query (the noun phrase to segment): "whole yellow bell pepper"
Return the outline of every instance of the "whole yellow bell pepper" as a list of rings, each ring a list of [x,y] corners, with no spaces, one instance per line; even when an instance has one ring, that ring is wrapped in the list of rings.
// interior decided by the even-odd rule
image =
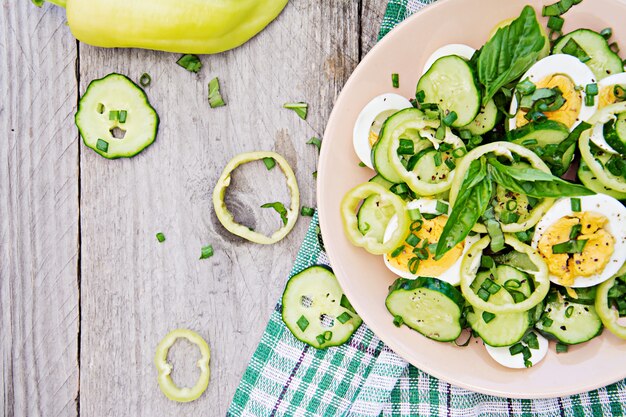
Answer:
[[[80,41],[94,46],[105,47],[124,47],[149,49],[183,53],[208,54],[221,52],[240,46],[258,33],[277,17],[286,5],[289,0],[81,0],[32,0],[36,5],[41,6],[45,1],[66,8],[67,18],[72,34]]]

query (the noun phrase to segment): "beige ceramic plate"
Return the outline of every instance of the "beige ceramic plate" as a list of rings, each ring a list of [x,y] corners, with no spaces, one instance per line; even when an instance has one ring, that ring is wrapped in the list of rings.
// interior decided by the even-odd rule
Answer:
[[[334,270],[349,299],[370,328],[398,354],[417,367],[452,384],[483,393],[514,398],[542,398],[569,395],[604,386],[626,377],[626,342],[615,337],[607,331],[601,336],[584,345],[571,347],[569,353],[556,355],[553,344],[547,358],[530,370],[513,370],[501,367],[489,357],[481,343],[472,343],[468,348],[458,348],[451,344],[432,341],[405,327],[395,328],[384,303],[388,287],[396,277],[384,266],[382,257],[370,255],[349,243],[343,232],[339,208],[342,197],[348,190],[375,174],[369,168],[361,168],[352,146],[352,129],[360,110],[372,98],[382,93],[395,91],[412,98],[424,62],[435,49],[448,43],[465,43],[477,48],[484,43],[491,28],[503,19],[519,15],[524,4],[533,4],[540,15],[541,5],[552,1],[488,0],[442,0],[410,18],[387,36],[369,53],[353,73],[336,103],[325,133],[320,161],[318,181],[318,201],[322,233]],[[608,26],[614,29],[614,39],[626,48],[626,28],[622,25],[626,18],[626,2],[615,0],[586,0],[566,14],[565,32],[582,27],[598,30]],[[391,85],[391,73],[400,74],[400,90],[394,90]]]

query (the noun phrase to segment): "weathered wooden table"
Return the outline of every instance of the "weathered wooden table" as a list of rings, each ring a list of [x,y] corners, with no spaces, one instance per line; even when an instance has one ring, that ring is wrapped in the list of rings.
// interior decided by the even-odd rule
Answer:
[[[204,66],[197,76],[174,64],[179,55],[138,50],[103,50],[76,42],[69,32],[63,9],[48,5],[39,10],[27,0],[2,0],[0,11],[0,327],[0,408],[5,416],[223,416],[283,286],[309,221],[302,217],[288,238],[273,246],[256,245],[230,235],[216,220],[210,198],[213,186],[226,162],[239,151],[274,150],[285,156],[298,175],[302,205],[314,206],[317,150],[306,142],[312,136],[321,136],[335,99],[355,66],[374,43],[386,2],[382,0],[293,0],[278,19],[247,45],[221,55],[202,57]],[[78,98],[90,81],[115,71],[137,79],[145,71],[153,77],[146,93],[162,118],[157,141],[140,155],[128,160],[105,160],[82,144],[73,122]],[[159,389],[152,360],[156,344],[167,332],[180,326],[197,330],[212,346],[211,381],[207,392],[194,403],[177,404],[166,399]],[[290,201],[279,169],[268,171],[260,162],[238,170],[227,201],[239,220],[264,232],[280,226],[276,212],[257,208],[266,201]],[[199,355],[193,346],[181,342],[171,350],[175,382],[192,385],[196,377],[195,359]],[[207,102],[207,82],[219,75],[227,107],[210,109]],[[281,106],[285,101],[307,101],[311,108],[306,122]],[[200,248],[211,243],[216,251],[211,259],[199,260]],[[167,240],[159,245],[154,234],[163,231]]]

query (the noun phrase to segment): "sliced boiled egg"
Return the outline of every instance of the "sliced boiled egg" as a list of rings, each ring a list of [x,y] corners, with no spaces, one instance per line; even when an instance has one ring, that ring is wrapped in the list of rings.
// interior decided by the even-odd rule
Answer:
[[[594,118],[598,121],[593,127],[590,139],[594,144],[606,152],[611,153],[619,153],[608,144],[604,135],[604,124],[610,121],[617,119],[617,114],[625,112],[623,108],[619,106],[611,106],[615,103],[625,103],[617,99],[614,92],[614,88],[618,85],[626,90],[626,73],[617,73],[603,79],[598,82],[598,109],[605,111],[598,112]]]
[[[604,194],[576,198],[562,198],[551,207],[537,224],[533,238],[532,245],[547,263],[551,282],[568,287],[589,287],[605,281],[613,276],[626,261],[626,208],[616,199]],[[580,211],[574,211],[572,205],[576,209],[577,201],[580,201]]]
[[[406,98],[400,95],[392,93],[386,93],[378,96],[371,100],[361,111],[355,123],[353,133],[353,145],[356,153],[360,160],[367,166],[373,168],[371,156],[372,147],[376,142],[382,126],[387,118],[398,111],[403,109],[412,107],[411,102]]]
[[[412,232],[419,240],[415,247],[405,242],[400,253],[391,252],[384,255],[384,263],[392,272],[404,278],[413,279],[419,276],[435,277],[447,282],[452,285],[460,285],[460,270],[462,257],[478,239],[478,235],[468,237],[448,252],[440,260],[434,260],[434,248],[440,237],[448,217],[449,208],[447,204],[434,199],[423,198],[407,203],[407,210],[418,210],[422,216],[421,225],[414,223],[416,229]],[[385,231],[384,240],[390,238],[397,226],[397,218],[395,215],[389,222]],[[417,248],[423,248],[420,254],[424,259],[420,259],[417,269],[412,274],[410,264],[417,261],[410,261],[418,256],[412,251]],[[446,207],[446,213],[441,212],[442,207]]]
[[[590,119],[597,109],[597,100],[594,100],[594,105],[588,107],[585,103],[585,89],[586,85],[595,83],[595,78],[589,67],[573,56],[562,54],[557,54],[546,57],[537,62],[522,76],[522,80],[529,80],[536,85],[537,89],[544,88],[559,88],[565,101],[562,107],[554,111],[544,113],[547,118],[565,124],[571,131],[581,122]],[[512,130],[528,123],[525,117],[525,112],[518,109],[518,102],[515,94],[511,102],[510,113],[517,115],[509,120],[509,129]]]
[[[597,98],[598,102],[598,109],[601,109],[611,104],[619,102],[614,93],[614,88],[617,84],[626,90],[626,72],[621,73],[617,73],[604,78],[598,82],[598,94]]]
[[[462,44],[449,44],[441,47],[431,54],[427,60],[423,68],[422,74],[426,73],[434,63],[436,61],[440,58],[446,56],[452,55],[456,55],[467,60],[471,59],[476,50],[468,45]]]
[[[510,346],[502,347],[494,347],[484,344],[489,355],[498,363],[506,367],[516,369],[523,369],[527,368],[523,356],[522,352],[512,355],[511,353]],[[549,343],[547,339],[541,335],[535,332],[531,332],[537,336],[538,345],[538,349],[529,348],[531,355],[529,359],[528,359],[533,366],[540,362],[547,354]]]

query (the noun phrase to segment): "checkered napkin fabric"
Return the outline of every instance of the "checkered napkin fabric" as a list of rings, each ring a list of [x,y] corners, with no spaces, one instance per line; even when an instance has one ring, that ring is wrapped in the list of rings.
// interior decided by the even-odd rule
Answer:
[[[553,399],[535,400],[504,399],[471,392],[441,381],[408,364],[387,347],[363,324],[344,346],[320,350],[310,347],[294,338],[283,323],[281,317],[280,299],[274,310],[258,347],[251,359],[232,401],[226,417],[304,416],[385,417],[446,416],[517,417],[553,416],[557,417],[626,416],[626,380],[585,394]],[[311,223],[292,270],[291,276],[314,264],[329,264],[318,237],[317,213]],[[386,34],[402,20],[436,0],[390,0],[381,26],[380,37]]]

